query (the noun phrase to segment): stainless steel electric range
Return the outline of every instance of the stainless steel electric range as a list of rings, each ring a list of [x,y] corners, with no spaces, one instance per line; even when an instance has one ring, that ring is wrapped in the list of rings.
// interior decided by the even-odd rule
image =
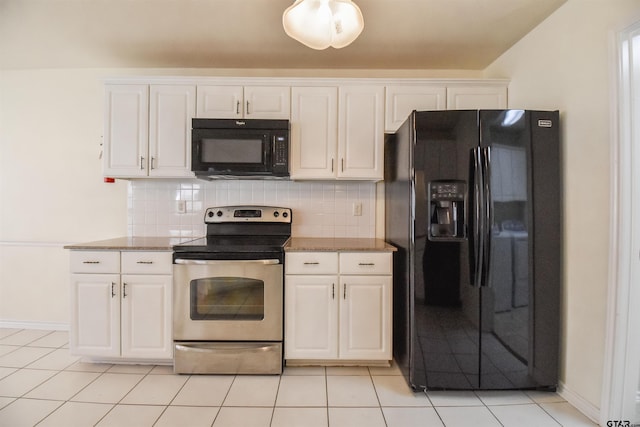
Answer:
[[[173,321],[174,356],[174,372],[193,374],[278,374],[282,372],[283,360],[283,321],[284,245],[290,237],[292,213],[290,208],[259,206],[228,206],[208,208],[205,213],[206,237],[174,246]]]

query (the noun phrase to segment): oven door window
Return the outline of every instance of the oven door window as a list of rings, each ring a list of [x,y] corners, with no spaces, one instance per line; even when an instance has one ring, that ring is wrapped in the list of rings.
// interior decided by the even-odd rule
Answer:
[[[263,281],[251,278],[237,277],[214,277],[192,280],[190,284],[190,316],[192,320],[209,320],[258,321],[264,319],[264,297],[265,285]]]

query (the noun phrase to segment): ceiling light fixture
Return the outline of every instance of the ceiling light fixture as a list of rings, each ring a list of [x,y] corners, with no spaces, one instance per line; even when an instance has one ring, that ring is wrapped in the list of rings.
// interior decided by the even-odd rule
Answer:
[[[283,16],[283,27],[288,36],[313,49],[322,50],[329,47],[342,48],[353,42],[360,34],[365,26],[362,14],[358,6],[350,0],[295,0],[294,4],[285,10]]]

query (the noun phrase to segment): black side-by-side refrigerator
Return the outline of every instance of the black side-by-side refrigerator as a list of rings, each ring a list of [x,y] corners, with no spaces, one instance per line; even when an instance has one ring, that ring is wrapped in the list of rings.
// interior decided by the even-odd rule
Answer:
[[[553,389],[557,386],[561,265],[561,198],[559,115],[556,111],[502,110],[413,111],[396,133],[385,135],[385,180],[386,240],[398,248],[394,258],[394,357],[413,389]]]

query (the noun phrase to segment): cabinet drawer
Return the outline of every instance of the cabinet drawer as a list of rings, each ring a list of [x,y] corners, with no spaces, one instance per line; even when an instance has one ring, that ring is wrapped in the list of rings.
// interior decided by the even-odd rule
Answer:
[[[365,275],[369,274],[382,275],[392,274],[392,253],[388,252],[349,252],[345,253],[340,253],[340,274],[354,274]]]
[[[286,274],[338,274],[338,254],[335,252],[295,252],[286,254]]]
[[[70,256],[70,268],[72,273],[120,273],[120,251],[71,251]]]
[[[122,252],[122,274],[172,274],[172,252],[156,251],[128,251],[126,252]]]

